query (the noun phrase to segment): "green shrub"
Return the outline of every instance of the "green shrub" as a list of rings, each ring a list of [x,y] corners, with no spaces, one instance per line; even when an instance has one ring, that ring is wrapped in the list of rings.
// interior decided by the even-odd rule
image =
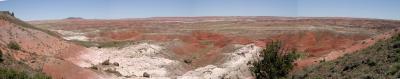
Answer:
[[[4,68],[0,68],[0,79],[51,79],[50,77],[40,73],[39,75],[39,73],[30,75],[27,74],[29,73],[17,71],[12,69]]]
[[[388,74],[391,75],[395,75],[396,73],[400,71],[400,63],[395,63],[397,64],[391,65],[393,66],[389,68]]]
[[[7,44],[8,48],[15,50],[20,50],[21,48],[17,42],[13,41],[12,41]]]
[[[296,51],[291,51],[283,50],[282,45],[281,47],[281,42],[273,42],[266,46],[266,48],[261,51],[260,54],[261,59],[256,61],[253,64],[252,62],[253,67],[250,67],[251,72],[252,70],[252,75],[256,77],[258,79],[276,79],[285,77],[290,71],[293,67],[293,63],[299,56],[300,55],[296,54]]]

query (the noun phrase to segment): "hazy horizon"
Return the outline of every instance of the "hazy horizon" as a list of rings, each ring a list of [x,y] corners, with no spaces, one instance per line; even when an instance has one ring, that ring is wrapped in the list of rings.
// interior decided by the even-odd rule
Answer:
[[[400,0],[303,0],[299,1],[295,0],[0,0],[0,10],[10,11],[15,12],[16,16],[24,20],[37,20],[60,19],[71,17],[81,17],[87,19],[113,19],[136,18],[163,17],[188,17],[211,16],[270,16],[293,17],[345,17],[366,18],[387,19],[400,20],[400,7]]]

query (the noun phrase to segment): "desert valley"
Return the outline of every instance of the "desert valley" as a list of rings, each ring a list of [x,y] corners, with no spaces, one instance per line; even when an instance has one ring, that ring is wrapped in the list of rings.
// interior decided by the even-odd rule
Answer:
[[[259,52],[263,50],[267,45],[273,41],[281,41],[283,49],[296,49],[299,53],[300,57],[293,62],[294,66],[289,74],[293,78],[316,78],[304,76],[300,77],[296,74],[312,67],[327,62],[336,62],[345,56],[369,49],[384,40],[389,40],[399,34],[400,21],[392,20],[361,18],[333,17],[285,17],[263,16],[215,16],[193,17],[162,17],[142,18],[120,19],[86,19],[77,17],[55,20],[44,20],[24,21],[20,20],[9,12],[4,11],[0,15],[0,48],[4,61],[1,67],[15,68],[30,73],[42,73],[54,79],[143,79],[147,78],[158,79],[254,79],[252,73],[249,69],[253,64],[248,64],[259,58]],[[343,70],[342,74],[336,74],[328,76],[324,75],[323,78],[352,78],[345,76],[344,72],[350,72],[347,67],[335,66]],[[396,76],[388,76],[387,74],[377,71],[372,73],[371,78],[392,78]],[[10,43],[15,43],[19,46],[17,49],[10,47]],[[397,70],[394,74],[400,74]],[[355,66],[356,69],[361,66]]]

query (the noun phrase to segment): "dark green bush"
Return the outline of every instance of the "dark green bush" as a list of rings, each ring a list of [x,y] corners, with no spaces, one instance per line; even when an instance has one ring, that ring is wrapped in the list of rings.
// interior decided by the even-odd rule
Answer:
[[[13,41],[12,41],[7,44],[8,48],[15,50],[20,50],[21,48],[17,42]]]
[[[290,71],[293,67],[293,63],[299,56],[294,50],[290,51],[286,50],[283,50],[281,43],[282,42],[272,42],[266,46],[266,48],[261,51],[260,54],[261,59],[256,61],[253,64],[252,62],[253,67],[250,67],[251,72],[252,70],[252,75],[256,77],[258,79],[276,79],[285,77]]]
[[[4,61],[3,56],[3,54],[1,50],[0,51],[0,63],[2,63]]]

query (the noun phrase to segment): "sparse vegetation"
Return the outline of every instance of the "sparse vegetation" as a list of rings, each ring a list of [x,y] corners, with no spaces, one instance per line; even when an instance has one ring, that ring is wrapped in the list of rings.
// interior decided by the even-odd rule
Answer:
[[[36,71],[32,69],[27,65],[19,61],[17,61],[11,58],[10,56],[2,54],[6,52],[3,52],[1,49],[0,52],[0,79],[50,79],[52,78],[40,72]]]
[[[268,45],[267,45],[265,49],[263,49],[260,53],[261,60],[259,60],[253,63],[253,67],[249,68],[252,72],[253,76],[254,76],[258,79],[277,79],[285,77],[289,72],[292,69],[294,60],[296,60],[299,56],[300,55],[296,54],[296,51],[292,51],[284,50],[281,45],[281,42],[273,42]]]
[[[74,40],[70,40],[70,42],[72,42],[76,44],[78,44],[82,46],[89,47],[95,46],[96,44],[96,43],[88,41],[84,41]]]
[[[0,68],[0,78],[3,79],[50,79],[52,78],[41,73],[33,74],[29,74],[26,72],[17,71],[13,69],[4,68]]]
[[[2,63],[4,61],[3,56],[3,54],[1,50],[0,51],[0,63]]]
[[[356,78],[375,79],[391,79],[400,78],[400,33],[399,35],[394,36],[390,39],[382,41],[379,41],[374,45],[360,51],[358,51],[352,54],[345,55],[337,60],[331,61],[322,62],[320,65],[316,65],[297,72],[292,74],[289,78],[300,79],[304,79],[321,78],[319,77],[330,79],[352,79]]]
[[[15,50],[20,50],[21,49],[20,45],[16,42],[14,41],[12,41],[7,44],[8,48]]]
[[[116,47],[120,47],[128,44],[134,41],[119,41],[103,42],[99,42],[87,41],[71,40],[71,42],[75,42],[73,43],[77,44],[87,47],[94,47],[101,48]]]
[[[97,47],[101,48],[114,47],[119,47],[124,46],[130,43],[131,42],[133,41],[112,41],[110,42],[102,42],[96,43],[99,45]]]

